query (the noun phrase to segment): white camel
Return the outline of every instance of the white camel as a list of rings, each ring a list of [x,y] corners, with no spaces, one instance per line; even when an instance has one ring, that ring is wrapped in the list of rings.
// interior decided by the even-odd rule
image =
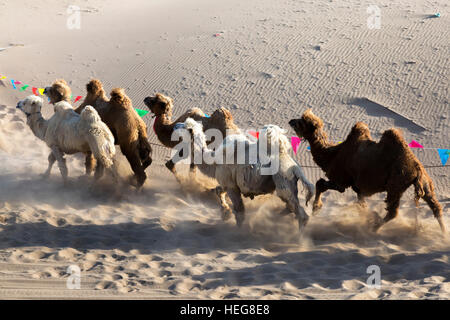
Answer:
[[[63,154],[72,154],[80,152],[92,152],[98,164],[95,173],[95,180],[98,180],[103,174],[105,168],[110,169],[115,179],[117,178],[115,170],[112,170],[113,164],[113,158],[115,154],[114,137],[110,130],[101,120],[96,110],[92,106],[87,106],[81,114],[77,114],[69,103],[64,101],[59,102],[54,105],[54,115],[48,119],[44,119],[41,113],[43,102],[42,98],[31,95],[17,104],[17,108],[24,112],[27,118],[27,123],[36,137],[44,141],[51,150],[48,160],[48,168],[44,174],[44,177],[49,177],[54,161],[57,161],[64,183],[67,184],[68,171],[65,159]]]
[[[241,195],[253,199],[254,196],[276,192],[277,196],[283,200],[286,205],[285,214],[293,212],[298,220],[300,231],[306,224],[309,217],[299,202],[297,183],[299,179],[307,190],[306,203],[310,200],[314,192],[314,186],[305,176],[301,167],[289,154],[290,145],[283,129],[274,125],[267,125],[261,130],[259,140],[255,142],[249,141],[244,134],[229,135],[215,151],[208,149],[201,124],[189,117],[184,123],[183,127],[191,132],[192,140],[192,146],[193,152],[201,152],[204,159],[217,159],[208,164],[204,161],[197,165],[202,173],[217,180],[219,186],[216,191],[222,211],[222,217],[225,221],[234,213],[238,227],[242,225],[245,218],[245,209]],[[279,152],[274,152],[270,162],[278,164],[271,174],[262,174],[263,170],[272,164],[261,161],[262,157],[258,144],[267,141],[270,147],[274,145],[279,147]],[[234,154],[232,163],[222,156],[230,154]],[[226,201],[226,194],[230,198],[232,205],[232,211]],[[242,157],[245,159],[241,165],[236,157]],[[244,151],[244,155],[236,155],[236,150]],[[217,161],[218,155],[222,157],[223,161]],[[257,161],[250,161],[252,156]],[[257,152],[257,154],[250,155],[251,152]]]

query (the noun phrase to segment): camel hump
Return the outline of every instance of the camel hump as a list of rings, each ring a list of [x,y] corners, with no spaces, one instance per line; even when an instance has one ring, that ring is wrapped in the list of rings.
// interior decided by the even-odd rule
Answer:
[[[219,119],[227,122],[229,121],[233,121],[233,117],[230,111],[227,109],[223,107],[221,107],[215,111],[214,112],[211,116],[212,119]]]
[[[352,128],[350,134],[349,133],[349,138],[356,138],[371,139],[370,131],[368,125],[363,122],[357,122]]]
[[[101,121],[101,119],[97,111],[92,106],[88,105],[82,111],[80,115],[82,120],[83,121],[91,123]]]
[[[382,134],[381,140],[380,138],[380,143],[391,144],[398,146],[407,147],[406,141],[404,140],[403,135],[401,130],[394,128],[387,130]]]
[[[92,79],[86,86],[87,92],[90,93],[96,93],[102,90],[103,88],[101,81],[97,79]]]

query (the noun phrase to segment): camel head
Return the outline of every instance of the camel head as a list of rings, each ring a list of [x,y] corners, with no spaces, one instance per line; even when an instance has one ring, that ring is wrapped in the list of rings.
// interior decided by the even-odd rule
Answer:
[[[66,81],[62,79],[59,79],[54,82],[51,86],[45,88],[44,90],[44,94],[50,99],[50,103],[53,104],[63,100],[68,101],[70,101],[71,94],[71,90]]]
[[[305,111],[300,119],[293,119],[289,121],[289,124],[294,130],[299,137],[303,137],[307,138],[313,136],[316,131],[323,128],[323,121],[312,112],[310,108],[306,111]]]
[[[27,118],[28,117],[33,114],[41,113],[41,109],[43,104],[43,99],[40,97],[32,95],[29,96],[23,100],[19,101],[16,107],[26,114]]]
[[[158,117],[165,114],[169,116],[171,116],[173,107],[173,101],[171,98],[164,95],[160,93],[158,93],[153,97],[149,96],[144,99],[145,104],[150,110],[154,115]]]

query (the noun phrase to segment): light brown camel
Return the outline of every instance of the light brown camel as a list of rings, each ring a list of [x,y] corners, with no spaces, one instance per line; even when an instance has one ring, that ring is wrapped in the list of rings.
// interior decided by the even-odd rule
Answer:
[[[365,206],[364,198],[380,192],[387,192],[387,214],[384,218],[376,221],[373,227],[375,232],[383,225],[397,216],[401,196],[410,186],[414,184],[416,206],[419,199],[423,198],[431,209],[440,226],[443,233],[445,233],[445,227],[442,217],[442,209],[435,196],[433,183],[423,166],[409,148],[399,130],[394,128],[384,132],[379,142],[374,141],[371,137],[369,129],[365,123],[359,122],[355,124],[345,141],[338,145],[330,143],[324,130],[322,120],[310,110],[306,110],[300,119],[289,120],[289,125],[293,128],[299,137],[303,137],[309,142],[313,159],[325,173],[329,181],[321,178],[316,182],[316,194],[312,210],[316,212],[322,207],[321,194],[329,189],[344,192],[346,188],[350,187],[357,193],[359,202]]]
[[[132,169],[135,175],[138,189],[142,186],[146,179],[145,169],[150,165],[152,161],[151,157],[152,149],[147,139],[147,128],[145,123],[137,113],[132,106],[131,99],[125,94],[123,89],[116,88],[111,91],[111,99],[108,99],[103,88],[102,84],[99,80],[95,79],[86,84],[87,94],[83,102],[75,111],[79,113],[83,110],[86,105],[92,105],[98,112],[102,120],[107,124],[114,136],[116,144],[120,145],[121,150],[129,162]]]
[[[223,139],[229,134],[236,133],[240,133],[240,130],[234,122],[231,112],[223,107],[218,109],[209,117],[199,108],[193,108],[189,110],[172,122],[173,103],[172,99],[158,92],[155,96],[149,96],[144,99],[145,104],[156,117],[153,128],[155,133],[162,144],[169,148],[173,148],[180,142],[171,140],[172,134],[176,125],[183,123],[188,118],[192,118],[197,121],[201,122],[205,131],[209,129],[216,129],[220,131]],[[173,159],[171,159],[164,164],[175,176],[180,181],[177,175]],[[195,171],[195,165],[191,163],[191,172]]]

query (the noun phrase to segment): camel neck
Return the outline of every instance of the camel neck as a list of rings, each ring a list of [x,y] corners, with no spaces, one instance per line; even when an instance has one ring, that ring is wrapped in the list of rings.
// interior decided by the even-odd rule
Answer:
[[[48,121],[41,116],[43,115],[39,112],[37,112],[31,114],[27,116],[27,123],[35,136],[43,141],[47,130],[48,125]]]
[[[311,149],[311,153],[315,162],[320,166],[322,170],[327,171],[328,165],[331,161],[334,156],[334,147],[328,140],[326,133],[321,129],[320,129],[310,137],[306,137],[310,145]]]
[[[171,141],[173,130],[174,125],[166,114],[156,116],[153,127],[154,131],[161,143],[162,143],[167,147],[172,148],[179,142],[175,141]]]

